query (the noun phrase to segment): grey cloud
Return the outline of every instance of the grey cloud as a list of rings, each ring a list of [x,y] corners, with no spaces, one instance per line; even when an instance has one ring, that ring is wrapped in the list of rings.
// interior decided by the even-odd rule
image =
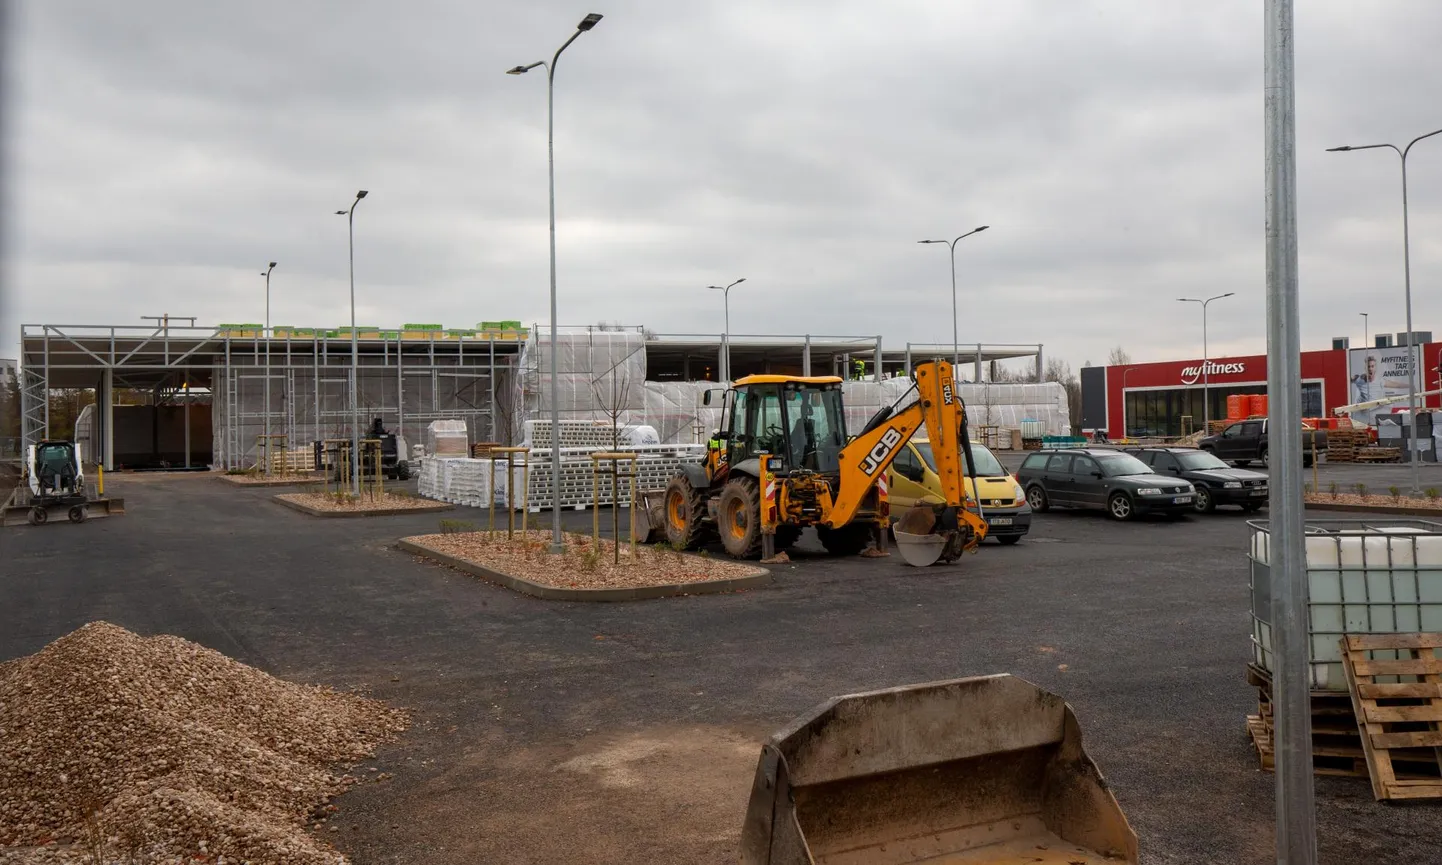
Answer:
[[[1138,359],[1198,354],[1201,324],[1175,296],[1238,291],[1210,311],[1213,351],[1263,351],[1261,4],[1221,3],[685,3],[619,0],[595,7],[608,17],[561,58],[556,87],[559,278],[563,323],[622,320],[664,331],[718,330],[719,305],[704,285],[746,275],[733,304],[733,328],[749,332],[883,333],[888,341],[949,341],[950,275],[945,250],[914,243],[992,224],[956,249],[964,341],[1039,342],[1077,364],[1123,342]],[[547,300],[544,70],[517,78],[501,74],[512,65],[548,58],[588,7],[558,3],[88,3],[34,0],[17,15],[19,58],[11,124],[14,306],[26,321],[82,318],[107,323],[167,310],[212,321],[259,318],[262,264],[277,259],[275,321],[337,323],[347,319],[345,219],[333,215],[359,187],[372,191],[356,215],[358,315],[374,323],[546,317]],[[1371,311],[1374,329],[1402,329],[1397,165],[1380,154],[1323,154],[1325,146],[1409,137],[1442,125],[1428,98],[1442,82],[1430,56],[1442,9],[1331,2],[1299,3],[1297,45],[1305,347],[1358,329],[1357,311]],[[1420,147],[1412,166],[1415,320],[1438,325],[1442,156]],[[1176,331],[1135,336],[1137,321],[1173,322]]]

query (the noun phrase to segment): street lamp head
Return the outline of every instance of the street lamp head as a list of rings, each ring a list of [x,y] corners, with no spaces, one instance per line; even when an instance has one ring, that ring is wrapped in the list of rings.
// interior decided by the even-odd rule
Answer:
[[[604,17],[600,14],[594,13],[590,13],[585,16],[577,26],[577,29],[584,32],[592,29]]]
[[[368,190],[359,190],[356,194],[356,200],[364,199],[368,194]]]
[[[1350,146],[1338,146],[1340,147],[1327,148],[1325,152],[1346,152],[1354,149]]]

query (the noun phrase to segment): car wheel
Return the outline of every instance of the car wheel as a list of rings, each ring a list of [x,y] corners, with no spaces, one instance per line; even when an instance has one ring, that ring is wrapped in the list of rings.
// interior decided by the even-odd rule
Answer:
[[[1132,501],[1125,493],[1115,493],[1108,500],[1107,506],[1109,515],[1116,520],[1123,521],[1131,520],[1135,514],[1135,509]]]
[[[1049,508],[1049,503],[1045,491],[1039,486],[1033,486],[1026,492],[1026,497],[1029,505],[1034,512],[1046,512]]]
[[[1209,513],[1214,511],[1216,505],[1208,489],[1203,487],[1198,486],[1195,491],[1194,504],[1195,510],[1200,513]]]
[[[1021,535],[1010,535],[1008,536],[1002,536],[997,538],[998,542],[1003,545],[1016,545],[1021,539]]]

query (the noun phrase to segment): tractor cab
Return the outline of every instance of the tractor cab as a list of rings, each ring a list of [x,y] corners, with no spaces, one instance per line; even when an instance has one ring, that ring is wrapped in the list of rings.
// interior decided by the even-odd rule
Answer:
[[[708,461],[714,478],[734,467],[739,473],[758,475],[760,455],[769,454],[769,471],[782,476],[805,471],[833,476],[840,472],[839,454],[847,442],[840,377],[800,377],[768,374],[743,377],[726,393],[721,428],[713,438]]]

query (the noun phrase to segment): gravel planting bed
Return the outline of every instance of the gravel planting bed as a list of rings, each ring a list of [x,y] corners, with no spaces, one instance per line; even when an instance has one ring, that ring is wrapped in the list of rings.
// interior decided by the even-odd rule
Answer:
[[[287,475],[273,474],[269,476],[262,474],[250,474],[219,474],[218,477],[225,482],[240,486],[270,486],[306,484],[324,481],[324,475],[317,473],[292,473]]]
[[[38,653],[0,665],[0,861],[100,862],[239,861],[334,865],[346,860],[325,842],[307,833],[336,809],[328,801],[358,780],[333,767],[362,759],[408,726],[406,714],[369,698],[284,682],[197,644],[172,636],[142,637],[106,622],[93,622],[49,644]]]
[[[275,496],[277,500],[297,506],[305,510],[325,513],[348,514],[371,514],[379,512],[432,511],[449,510],[453,506],[414,496],[389,493],[374,497],[363,495],[357,499],[338,499],[330,494],[308,492],[280,494]]]
[[[1339,493],[1335,495],[1325,492],[1304,493],[1304,500],[1307,505],[1352,510],[1403,513],[1421,512],[1425,515],[1433,514],[1442,519],[1442,499],[1416,498],[1403,494],[1395,499],[1385,491],[1381,494],[1369,493],[1366,497],[1353,493]]]
[[[567,553],[559,557],[547,552],[552,537],[549,531],[516,532],[514,539],[508,539],[503,529],[494,533],[472,532],[425,535],[403,539],[467,562],[543,586],[561,589],[623,589],[703,583],[754,577],[768,573],[764,569],[737,561],[676,552],[666,547],[637,544],[637,555],[633,559],[628,542],[621,543],[619,565],[614,563],[614,543],[603,538],[598,549],[589,535],[567,535]]]

